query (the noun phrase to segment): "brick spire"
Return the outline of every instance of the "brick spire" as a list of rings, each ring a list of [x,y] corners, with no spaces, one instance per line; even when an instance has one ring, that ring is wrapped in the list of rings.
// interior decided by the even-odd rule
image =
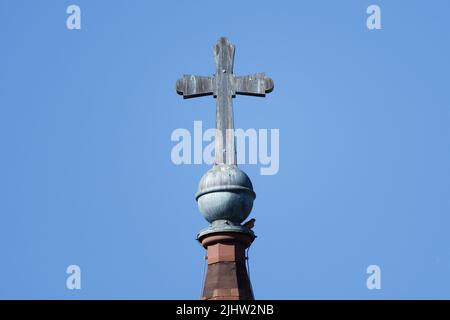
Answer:
[[[221,233],[209,234],[199,239],[204,248],[207,249],[207,254],[208,268],[203,290],[202,299],[207,300],[254,300],[251,283],[247,272],[246,263],[245,251],[251,244],[254,237],[244,233],[228,232]]]

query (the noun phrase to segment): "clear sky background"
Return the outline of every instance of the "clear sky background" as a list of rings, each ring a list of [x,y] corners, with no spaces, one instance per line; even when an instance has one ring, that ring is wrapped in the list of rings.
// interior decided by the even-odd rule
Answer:
[[[251,216],[257,219],[255,231],[258,236],[250,250],[251,279],[257,299],[352,298],[450,298],[450,88],[450,3],[446,1],[227,1],[226,6],[217,1],[36,1],[0,0],[0,298],[53,298],[196,299],[200,297],[205,251],[195,240],[196,233],[208,224],[200,215],[194,197],[200,178],[209,165],[174,165],[171,160],[171,132],[178,128],[193,129],[193,120],[203,120],[204,127],[214,127],[215,101],[210,97],[182,101],[175,91],[175,82],[184,72],[210,76],[214,71],[212,47],[220,36],[227,36],[236,45],[235,74],[265,72],[275,80],[275,90],[265,98],[239,97],[234,100],[235,124],[241,128],[280,128],[280,171],[274,176],[260,176],[259,165],[240,166],[251,177],[257,196]],[[73,263],[82,267],[82,290],[66,290],[66,268]],[[382,14],[382,30],[369,31],[366,26],[366,8],[371,4],[379,4]],[[71,3],[81,6],[82,30],[66,29],[66,9]],[[366,268],[373,263],[381,267],[381,290],[366,289]]]

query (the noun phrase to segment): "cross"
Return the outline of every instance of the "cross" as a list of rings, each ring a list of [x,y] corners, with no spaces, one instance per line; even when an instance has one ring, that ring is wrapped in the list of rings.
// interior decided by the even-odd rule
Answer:
[[[221,37],[213,48],[213,50],[216,66],[216,72],[213,77],[190,75],[185,75],[176,82],[176,92],[186,98],[191,98],[208,95],[213,95],[216,100],[216,125],[215,148],[215,164],[223,164],[236,165],[236,157],[233,114],[232,99],[238,94],[264,97],[266,93],[270,93],[274,87],[272,79],[268,77],[263,73],[257,73],[252,75],[240,76],[233,76],[234,51],[235,47],[227,38]]]

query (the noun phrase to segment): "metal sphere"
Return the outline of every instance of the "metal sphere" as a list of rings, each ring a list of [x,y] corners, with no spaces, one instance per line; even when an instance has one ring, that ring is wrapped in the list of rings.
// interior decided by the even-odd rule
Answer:
[[[253,190],[252,184],[248,176],[235,165],[228,165],[223,164],[216,165],[206,173],[201,179],[196,197],[199,209],[205,219],[211,223],[217,220],[228,220],[235,224],[240,224],[246,219],[252,210],[253,202],[256,196]]]

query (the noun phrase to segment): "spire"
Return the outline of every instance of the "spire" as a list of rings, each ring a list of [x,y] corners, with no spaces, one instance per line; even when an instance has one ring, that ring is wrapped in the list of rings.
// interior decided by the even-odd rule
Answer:
[[[207,251],[208,266],[202,299],[221,299],[250,300],[254,299],[251,283],[247,272],[245,251],[251,244],[256,237],[251,228],[253,223],[241,225],[251,212],[255,195],[251,181],[247,175],[237,167],[234,134],[232,99],[238,94],[264,97],[268,93],[273,90],[273,81],[262,73],[243,76],[233,76],[233,70],[235,46],[227,39],[222,36],[213,49],[216,66],[216,72],[213,77],[190,75],[185,75],[176,82],[176,92],[186,98],[190,98],[208,95],[213,95],[216,101],[215,165],[202,177],[195,197],[198,203],[199,210],[210,225],[198,233],[197,239]]]
[[[198,239],[206,250],[207,248],[207,260],[208,266],[206,279],[204,285],[203,293],[201,298],[205,300],[253,300],[254,298],[249,277],[247,272],[245,250],[250,246],[253,239],[250,235],[243,233],[233,232],[227,233],[219,233],[201,237]]]

